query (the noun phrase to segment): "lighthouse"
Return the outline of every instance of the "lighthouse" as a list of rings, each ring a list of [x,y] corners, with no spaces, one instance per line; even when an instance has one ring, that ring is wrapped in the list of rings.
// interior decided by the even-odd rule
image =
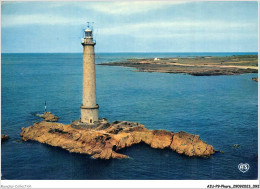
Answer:
[[[81,110],[81,117],[80,122],[83,123],[93,125],[98,122],[99,118],[98,116],[99,108],[99,107],[96,101],[96,88],[95,67],[95,56],[94,47],[96,43],[93,40],[93,32],[89,27],[85,30],[84,35],[84,37],[81,42],[83,46],[83,90]]]

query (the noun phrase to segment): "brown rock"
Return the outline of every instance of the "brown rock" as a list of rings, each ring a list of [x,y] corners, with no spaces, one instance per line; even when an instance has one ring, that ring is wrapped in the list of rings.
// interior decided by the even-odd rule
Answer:
[[[116,158],[127,158],[127,156],[116,152],[117,150],[143,142],[149,145],[153,148],[161,148],[159,149],[169,148],[179,153],[191,156],[209,156],[215,152],[212,146],[207,144],[199,139],[198,135],[194,135],[183,132],[176,133],[160,130],[148,130],[142,125],[137,123],[122,121],[124,122],[114,122],[108,126],[104,127],[106,129],[95,128],[97,129],[76,129],[68,125],[57,123],[43,121],[26,128],[22,128],[21,136],[23,141],[32,140],[63,148],[71,152],[88,154],[95,158],[105,159]]]
[[[59,119],[59,117],[54,115],[50,112],[44,112],[44,114],[42,115],[38,115],[37,113],[38,116],[44,118],[45,121],[53,122],[57,122]]]
[[[151,147],[154,148],[158,148],[163,149],[167,147],[169,147],[172,142],[173,136],[174,136],[173,132],[170,132],[162,130],[154,130],[153,133],[153,137],[151,143]]]
[[[252,80],[258,82],[258,77],[256,78],[252,78]]]
[[[188,156],[208,156],[214,153],[214,150],[212,146],[207,144],[201,140],[200,140],[198,135],[194,135],[181,131],[181,132],[174,134],[172,143],[170,147],[173,150],[180,154],[184,154]]]
[[[5,141],[9,139],[10,139],[10,137],[6,135],[1,134],[1,142]]]

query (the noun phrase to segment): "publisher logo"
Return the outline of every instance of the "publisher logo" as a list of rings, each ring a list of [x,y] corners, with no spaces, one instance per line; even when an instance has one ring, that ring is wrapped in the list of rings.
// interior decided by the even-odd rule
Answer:
[[[250,167],[248,163],[241,163],[238,165],[238,169],[242,172],[244,173],[247,172],[250,168]]]

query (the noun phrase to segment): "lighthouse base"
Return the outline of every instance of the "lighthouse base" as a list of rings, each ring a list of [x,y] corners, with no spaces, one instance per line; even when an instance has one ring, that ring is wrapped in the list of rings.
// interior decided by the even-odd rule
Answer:
[[[90,107],[85,106],[81,105],[81,117],[80,121],[83,123],[89,124],[90,125],[94,125],[96,121],[97,123],[99,120],[98,115],[99,111],[98,110],[99,108],[98,103],[96,106]]]
[[[94,122],[94,124],[90,124],[81,122],[80,118],[79,120],[72,121],[71,126],[72,128],[79,129],[95,129],[99,128],[102,129],[106,129],[109,125],[109,123],[107,119],[104,118],[100,119],[99,120]]]

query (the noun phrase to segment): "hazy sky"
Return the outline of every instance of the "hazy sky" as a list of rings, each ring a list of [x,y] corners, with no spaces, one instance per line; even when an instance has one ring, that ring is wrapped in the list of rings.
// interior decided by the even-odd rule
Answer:
[[[2,29],[1,44],[2,52],[82,52],[81,39],[83,35],[82,30],[87,27],[86,21],[94,21],[94,33],[97,43],[96,48],[96,52],[254,52],[258,51],[258,7],[257,2],[241,2],[237,1],[229,2],[180,2],[172,1],[158,2],[154,1],[146,2],[135,1],[117,2],[113,1],[111,2],[2,2],[1,29]]]

